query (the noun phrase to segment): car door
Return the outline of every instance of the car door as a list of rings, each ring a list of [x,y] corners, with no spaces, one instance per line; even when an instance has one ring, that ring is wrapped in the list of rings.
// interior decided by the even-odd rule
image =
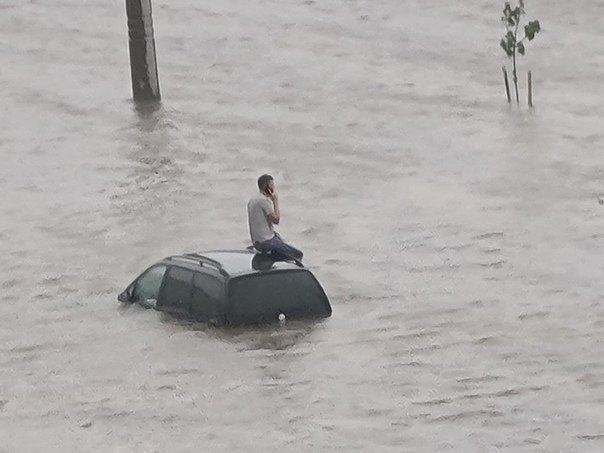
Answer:
[[[194,272],[188,269],[175,266],[171,266],[167,270],[158,300],[157,308],[163,311],[180,314],[190,314]]]
[[[133,284],[131,301],[149,307],[155,307],[167,267],[164,265],[155,265],[150,268],[141,275]]]
[[[200,272],[196,272],[193,279],[193,293],[191,305],[191,313],[197,320],[210,322],[214,324],[221,324],[224,310],[224,299],[225,287],[224,280],[210,273]]]

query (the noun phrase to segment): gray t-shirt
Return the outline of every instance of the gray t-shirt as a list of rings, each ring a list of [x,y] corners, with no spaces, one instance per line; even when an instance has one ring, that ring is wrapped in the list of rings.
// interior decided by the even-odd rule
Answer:
[[[267,197],[259,193],[250,199],[247,206],[249,227],[252,243],[261,242],[268,240],[274,237],[275,234],[272,223],[268,220],[267,215],[273,213],[274,209],[272,201]]]

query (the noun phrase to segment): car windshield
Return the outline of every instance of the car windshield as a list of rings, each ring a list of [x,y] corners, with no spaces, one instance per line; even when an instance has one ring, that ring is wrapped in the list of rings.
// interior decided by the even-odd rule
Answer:
[[[231,323],[262,323],[277,320],[280,314],[284,314],[288,318],[317,317],[325,317],[331,315],[331,310],[324,292],[310,272],[304,271],[287,271],[283,272],[265,273],[236,278],[230,282],[230,305],[229,316]]]

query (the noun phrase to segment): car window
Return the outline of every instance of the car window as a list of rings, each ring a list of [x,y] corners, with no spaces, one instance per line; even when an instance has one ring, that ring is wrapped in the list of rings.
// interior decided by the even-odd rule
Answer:
[[[166,266],[158,265],[151,268],[138,278],[134,286],[132,300],[136,302],[144,302],[151,299],[157,300],[159,292],[166,269]]]
[[[306,271],[291,271],[287,272],[266,273],[231,279],[229,291],[230,307],[228,316],[231,323],[250,323],[275,321],[282,312],[287,318],[314,317],[323,317],[331,315],[331,309],[323,290],[311,273]]]
[[[193,272],[189,270],[177,267],[170,267],[166,275],[165,281],[162,290],[159,306],[170,311],[183,312],[188,312],[191,304],[192,288]]]
[[[195,273],[193,281],[193,295],[191,305],[192,314],[198,319],[205,321],[213,319],[221,315],[221,302],[224,296],[224,286],[223,282],[214,276],[202,273]]]

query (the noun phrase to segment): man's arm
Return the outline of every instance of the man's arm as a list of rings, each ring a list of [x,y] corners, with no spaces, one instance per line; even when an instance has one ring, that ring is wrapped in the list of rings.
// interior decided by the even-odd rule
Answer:
[[[273,208],[274,206],[273,212],[268,214],[267,215],[268,220],[273,224],[279,224],[280,220],[280,211],[278,197],[276,193],[270,193],[269,196],[273,203]]]

